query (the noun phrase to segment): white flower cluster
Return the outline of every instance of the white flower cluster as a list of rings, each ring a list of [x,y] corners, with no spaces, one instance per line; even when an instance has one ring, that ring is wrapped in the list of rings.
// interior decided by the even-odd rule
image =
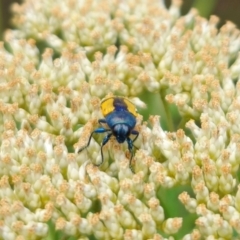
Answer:
[[[240,31],[229,21],[218,32],[216,28],[217,18],[213,17],[208,21],[202,18],[193,10],[180,18],[180,1],[174,1],[168,10],[160,0],[148,2],[143,0],[120,1],[94,0],[90,1],[72,0],[39,1],[26,0],[22,5],[13,5],[14,16],[13,21],[19,30],[6,32],[6,42],[0,48],[0,239],[37,239],[47,237],[50,223],[64,234],[81,239],[180,239],[232,239],[240,234],[240,189],[239,185],[240,143],[240,96],[239,86],[240,70]],[[143,105],[138,98],[139,94],[146,90],[150,92],[160,92],[165,108],[174,103],[192,134],[187,134],[181,129],[170,133],[161,129],[158,116],[149,117],[150,127],[141,122],[140,115],[136,128],[141,133],[136,143],[137,150],[134,159],[135,175],[129,169],[129,154],[125,145],[120,145],[112,138],[103,150],[105,160],[100,169],[92,165],[101,161],[100,138],[93,139],[87,150],[78,154],[78,149],[86,144],[91,133],[97,125],[97,119],[102,118],[99,106],[101,99],[107,95],[119,95],[129,97],[138,105]],[[187,233],[180,232],[186,215],[168,216],[168,210],[177,207],[160,201],[163,189],[172,189],[180,185],[188,186],[189,192],[184,191],[175,199],[176,205],[179,200],[194,219]],[[37,46],[40,41],[48,45],[41,57]],[[52,57],[59,53],[60,57]],[[156,102],[155,108],[160,108]]]

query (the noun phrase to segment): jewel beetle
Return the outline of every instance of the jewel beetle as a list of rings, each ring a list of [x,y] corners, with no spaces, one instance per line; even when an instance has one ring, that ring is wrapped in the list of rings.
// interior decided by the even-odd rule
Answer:
[[[129,166],[132,172],[134,172],[132,166],[133,150],[134,144],[133,146],[134,141],[138,138],[139,132],[134,129],[136,124],[137,111],[135,105],[131,101],[126,98],[122,97],[117,97],[113,96],[115,97],[110,97],[106,98],[101,101],[101,109],[102,113],[105,118],[103,119],[99,119],[98,122],[101,126],[93,131],[90,136],[87,144],[83,147],[78,150],[78,154],[80,152],[89,146],[92,137],[94,133],[108,133],[103,139],[101,146],[101,163],[94,165],[99,166],[104,162],[103,153],[103,147],[109,140],[113,135],[119,144],[124,143],[126,140],[128,147],[128,149],[131,155],[130,157]],[[131,135],[135,135],[133,139],[130,138]],[[102,123],[103,124],[107,127],[103,127]]]

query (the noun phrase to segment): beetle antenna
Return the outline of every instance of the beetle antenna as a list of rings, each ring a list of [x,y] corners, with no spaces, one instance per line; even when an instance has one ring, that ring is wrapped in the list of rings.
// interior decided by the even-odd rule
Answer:
[[[78,150],[78,154],[79,153],[89,146],[93,133],[95,133],[95,131],[93,131],[90,136],[87,144]]]

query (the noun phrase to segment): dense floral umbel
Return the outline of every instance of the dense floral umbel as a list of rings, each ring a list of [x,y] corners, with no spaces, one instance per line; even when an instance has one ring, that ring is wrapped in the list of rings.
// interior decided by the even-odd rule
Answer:
[[[155,239],[231,239],[240,236],[240,188],[238,181],[240,157],[240,54],[240,33],[230,21],[218,31],[216,27],[218,19],[212,16],[208,22],[192,10],[186,16],[180,17],[180,1],[174,1],[168,10],[161,1],[116,1],[45,0],[41,1],[27,0],[21,5],[13,4],[14,20],[18,30],[9,30],[5,35],[6,42],[0,46],[0,215],[0,239],[41,239],[49,234],[49,222],[53,223],[56,230],[79,239]],[[159,92],[166,108],[171,104],[175,104],[191,133],[191,138],[181,129],[167,133],[160,127],[159,116],[149,116],[149,126],[143,122],[140,115],[136,127],[140,134],[134,159],[134,175],[129,168],[129,153],[125,144],[120,145],[112,138],[104,148],[104,163],[99,169],[92,164],[101,162],[100,146],[101,138],[93,138],[88,149],[78,154],[77,150],[86,144],[91,132],[97,125],[97,120],[102,117],[99,106],[102,98],[113,94],[128,97],[138,106],[144,105],[137,96],[144,91]],[[169,216],[168,211],[175,206],[160,202],[161,190],[173,188],[178,185],[186,185],[193,193],[183,192],[175,200],[176,204],[180,201],[195,221],[187,228],[189,232],[181,231],[186,216]],[[37,46],[39,41],[48,45],[42,56]],[[160,108],[157,102],[155,108]]]

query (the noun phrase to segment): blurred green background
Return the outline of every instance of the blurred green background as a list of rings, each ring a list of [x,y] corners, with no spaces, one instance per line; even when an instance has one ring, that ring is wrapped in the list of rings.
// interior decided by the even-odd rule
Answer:
[[[211,15],[217,15],[221,20],[219,26],[219,27],[224,24],[226,20],[229,20],[233,22],[240,28],[240,0],[186,0],[182,0],[183,2],[182,13],[183,15],[187,13],[191,7],[193,7],[197,8],[200,13],[200,15],[208,18]],[[10,22],[11,16],[10,5],[14,2],[18,2],[20,3],[24,1],[18,0],[0,0],[0,40],[4,39],[3,38],[3,34],[4,30],[8,28],[12,28],[11,21]],[[169,6],[171,1],[172,0],[165,0],[167,6]]]
[[[191,7],[197,8],[201,16],[208,18],[211,15],[217,15],[220,19],[219,27],[221,27],[228,19],[234,23],[240,28],[240,0],[183,0],[182,13],[183,15],[187,13]],[[188,213],[183,207],[181,203],[177,200],[178,196],[181,192],[186,191],[192,196],[193,194],[191,190],[190,186],[177,186],[172,189],[165,189],[161,188],[161,193],[159,193],[159,198],[163,207],[164,205],[166,217],[186,216],[184,218],[183,227],[179,233],[178,232],[177,239],[190,231],[188,230],[193,228],[196,215]],[[9,28],[14,28],[11,24],[11,16],[10,5],[15,2],[20,3],[24,1],[18,0],[0,0],[0,40],[2,40],[4,31]],[[160,96],[155,94],[145,95],[143,94],[140,98],[147,103],[148,108],[146,113],[139,112],[146,117],[145,121],[151,112],[151,114],[164,115],[158,113],[154,107],[156,101],[161,103],[161,100],[155,100]],[[170,122],[166,120],[171,118],[165,116],[161,116],[161,126],[165,129],[173,131],[176,126],[176,122]],[[50,230],[49,235],[47,239],[58,239],[63,238],[63,233],[55,230],[51,223],[49,223],[51,227]],[[176,117],[176,109],[170,109],[175,115],[174,121],[180,117]],[[166,5],[169,6],[171,1],[172,0],[166,0]],[[151,105],[153,107],[151,110]],[[36,1],[38,0],[31,0]]]

